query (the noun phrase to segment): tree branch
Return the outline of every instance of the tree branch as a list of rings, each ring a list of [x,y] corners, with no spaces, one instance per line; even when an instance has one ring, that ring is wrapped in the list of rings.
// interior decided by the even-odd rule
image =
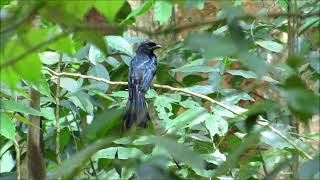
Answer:
[[[213,99],[207,96],[200,94],[194,92],[184,88],[180,88],[172,87],[167,85],[153,84],[153,87],[171,90],[172,91],[176,91],[181,92],[207,100],[214,104],[216,104],[224,108],[237,115],[241,115],[242,112],[239,112],[233,109],[227,105],[223,103]],[[58,73],[54,71],[47,67],[42,68],[48,71],[51,76],[55,76],[57,77],[61,76],[76,77],[86,79],[90,79],[109,84],[114,85],[127,85],[127,82],[113,81],[108,80],[103,78],[92,76],[83,75],[78,73],[70,73],[64,72]],[[278,130],[272,126],[270,124],[268,121],[258,121],[259,126],[267,127],[273,132],[280,136],[283,139],[290,144],[299,152],[305,157],[309,159],[313,158],[305,152],[300,148],[292,141],[284,135]]]

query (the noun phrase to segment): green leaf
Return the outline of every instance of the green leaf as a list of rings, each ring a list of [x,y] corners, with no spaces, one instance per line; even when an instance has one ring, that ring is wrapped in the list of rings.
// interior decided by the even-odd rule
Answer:
[[[126,19],[121,22],[121,24],[125,23],[126,22],[130,19],[134,17],[138,16],[144,13],[149,10],[154,3],[154,0],[147,0],[143,5],[136,9],[131,12],[126,18]]]
[[[210,132],[210,135],[213,136],[216,134],[218,134],[220,136],[224,136],[227,132],[228,128],[228,124],[226,120],[219,116],[215,115],[209,115],[205,121],[205,124],[207,128]]]
[[[63,151],[64,147],[69,143],[70,137],[70,132],[68,128],[63,128],[60,133],[60,151]]]
[[[26,123],[36,128],[41,129],[40,127],[34,124],[28,119],[18,115],[19,116],[15,116],[13,117],[19,121]]]
[[[34,82],[31,82],[27,81],[29,85],[30,83],[31,85],[34,89],[38,91],[42,94],[46,96],[53,102],[55,101],[51,94],[51,91],[49,85],[46,80],[44,75],[41,72],[41,76],[40,74],[39,79]]]
[[[89,69],[88,74],[89,75],[97,77],[107,79],[105,80],[110,80],[109,74],[107,70],[103,65],[99,64],[98,64],[94,66],[93,66]],[[106,92],[109,86],[107,83],[100,82],[93,80],[89,80],[90,84],[89,86],[86,86],[86,88],[97,90],[102,92]]]
[[[74,0],[72,1],[60,1],[62,2],[56,1],[50,1],[50,4],[54,5],[58,5],[59,6],[69,13],[71,13],[69,14],[78,18],[83,18],[85,14],[86,13],[93,7],[95,2],[93,1],[88,1]],[[61,3],[63,4],[60,4]]]
[[[106,57],[99,49],[92,45],[91,44],[89,51],[88,58],[90,62],[94,65],[96,65],[98,63],[103,62],[106,58]]]
[[[280,148],[278,149],[288,148],[292,149],[293,148],[292,145],[291,145],[276,134],[272,131],[270,130],[266,130],[261,132],[261,137],[260,141],[272,147],[273,148]],[[293,137],[289,134],[288,130],[290,129],[283,124],[276,124],[278,125],[273,125],[274,127],[288,138],[290,139]]]
[[[253,132],[255,133],[251,133],[246,136],[243,141],[236,145],[237,148],[232,151],[227,157],[227,160],[220,165],[219,166],[216,170],[214,176],[219,176],[228,172],[228,170],[232,169],[234,167],[238,164],[239,159],[238,159],[240,155],[250,147],[253,146],[255,147],[257,143],[259,136],[258,132]]]
[[[195,7],[200,10],[202,10],[204,7],[205,1],[203,0],[186,0],[185,5],[188,9],[189,8]]]
[[[45,51],[45,52],[38,54],[40,55],[40,59],[42,63],[47,65],[51,65],[55,64],[59,62],[59,57],[60,55],[58,53],[49,51]]]
[[[174,72],[183,72],[187,73],[202,72],[216,72],[220,71],[216,68],[210,66],[198,65],[193,66],[189,65],[184,66],[180,67],[176,69],[171,70]]]
[[[124,159],[135,158],[140,156],[144,154],[142,151],[136,148],[132,148],[118,147],[118,158],[120,159]]]
[[[175,160],[187,163],[189,165],[194,168],[200,169],[203,168],[203,162],[200,156],[195,152],[189,149],[189,148],[182,144],[178,143],[174,140],[164,137],[159,136],[155,136],[150,138],[151,141],[158,146],[162,147],[163,148],[168,151],[168,152]]]
[[[74,48],[74,43],[72,39],[70,38],[72,37],[67,36],[65,37],[64,37],[54,42],[49,45],[49,48],[53,50],[66,53],[70,54],[70,55],[74,53],[75,49]]]
[[[232,75],[239,76],[241,76],[247,79],[251,78],[255,79],[259,79],[263,80],[268,82],[279,83],[279,82],[275,80],[270,77],[266,76],[262,76],[261,78],[258,77],[257,74],[251,71],[239,70],[227,70],[226,72]]]
[[[96,31],[92,31],[88,30],[89,31],[80,31],[74,34],[78,37],[84,41],[89,43],[95,46],[101,50],[104,54],[104,55],[108,55],[107,44],[104,39],[103,36],[99,35]]]
[[[79,110],[78,109],[75,104],[70,101],[63,99],[60,103],[62,107],[64,107],[70,110],[75,113],[79,116],[80,116]]]
[[[259,57],[253,54],[250,54],[246,52],[242,51],[238,53],[239,59],[239,60],[241,63],[252,71],[256,73],[258,76],[259,77],[263,76],[265,73],[271,70],[272,70],[270,66],[266,64],[266,62]]]
[[[307,122],[310,117],[314,114],[320,112],[319,108],[320,104],[319,101],[320,97],[312,92],[311,90],[303,89],[290,89],[286,90],[286,95],[289,108],[292,112],[299,116],[303,122]]]
[[[123,0],[114,0],[110,1],[96,1],[95,6],[108,20],[109,23],[113,22],[114,19],[118,12],[121,8],[123,5],[125,1]]]
[[[231,39],[221,36],[213,35],[209,33],[203,32],[199,33],[193,33],[186,38],[185,42],[187,46],[200,51],[203,49],[204,51],[204,56],[206,60],[209,60],[215,57],[226,56],[233,55],[236,51],[236,47]],[[217,46],[213,46],[213,44],[219,45]]]
[[[200,116],[201,114],[205,113],[205,109],[201,108],[198,108],[194,109],[190,109],[184,112],[171,121],[167,123],[167,127],[166,129],[170,132],[171,132],[175,129],[180,129],[185,127],[189,124],[196,119],[196,117]]]
[[[115,126],[121,124],[121,119],[122,111],[120,110],[107,110],[102,113],[94,117],[94,120],[84,129],[84,133],[83,133],[86,140],[91,141],[101,138],[107,134],[111,129],[115,128]]]
[[[115,138],[107,138],[105,139],[101,139],[89,145],[85,146],[85,148],[79,152],[72,156],[66,159],[59,167],[48,173],[48,179],[59,179],[60,176],[63,179],[72,179],[72,177],[74,177],[79,173],[79,169],[80,169],[84,168],[86,164],[90,159],[93,155],[93,154],[102,149],[107,147],[114,139]]]
[[[223,163],[225,160],[226,162],[226,156],[217,149],[212,153],[208,154],[202,154],[201,157],[207,161],[214,164],[219,165]]]
[[[237,104],[240,100],[244,100],[248,101],[248,100],[252,101],[256,101],[247,93],[243,92],[230,92],[231,95],[228,95],[221,99],[223,100],[220,100],[224,103],[231,104]]]
[[[15,137],[16,133],[15,130],[15,126],[13,121],[6,114],[2,112],[0,112],[0,125],[1,123],[0,130],[0,134],[9,139],[15,142],[16,142]]]
[[[100,150],[94,154],[93,159],[94,160],[101,159],[99,158],[111,159],[115,159],[115,155],[117,151],[117,147],[111,147],[109,148],[108,148]]]
[[[212,86],[208,85],[194,85],[196,86],[188,87],[187,89],[193,92],[206,95],[209,94],[214,93],[215,91]]]
[[[106,60],[106,62],[115,68],[119,67],[120,63],[117,59],[111,56],[109,56]]]
[[[79,88],[81,87],[79,83],[75,80],[71,78],[63,77],[61,77],[60,80],[60,87],[67,90],[71,92],[76,92],[81,89]]]
[[[259,44],[258,45],[273,52],[277,52],[278,53],[282,52],[283,48],[284,48],[283,45],[274,41],[260,40],[255,42],[257,43],[255,44]]]
[[[172,13],[172,9],[173,5],[169,2],[164,0],[160,1],[156,1],[155,4],[155,9],[154,11],[156,20],[158,20],[160,24],[161,25],[166,22],[170,18]]]
[[[10,100],[1,100],[1,109],[7,110],[15,112],[19,112],[36,116],[42,116],[43,114],[39,111],[36,110],[32,108],[27,105],[24,105],[24,104],[20,102],[20,103]]]
[[[130,56],[134,55],[133,54],[133,49],[130,43],[122,37],[120,36],[106,36],[106,40],[108,43],[109,47],[113,48],[129,55]]]
[[[83,110],[91,115],[93,115],[93,112],[94,108],[92,102],[90,100],[90,96],[88,94],[81,91],[78,91],[78,92],[71,94],[73,95],[68,98],[76,105],[76,106],[81,108]]]
[[[320,53],[317,51],[314,52],[314,51],[310,53],[309,58],[310,65],[319,75],[320,73],[320,63],[319,61],[320,57]]]
[[[111,96],[115,97],[119,97],[127,99],[128,97],[128,91],[116,91],[112,92]]]
[[[309,160],[305,162],[299,167],[298,171],[298,175],[299,179],[315,179],[319,178],[320,172],[319,168],[320,170],[319,156],[311,160]]]
[[[40,59],[37,53],[30,53],[18,61],[9,65],[8,67],[2,68],[1,69],[1,81],[5,82],[6,83],[12,87],[15,87],[17,82],[22,78],[31,82],[32,82],[36,81],[39,77],[41,73],[41,66]],[[13,59],[28,51],[19,41],[15,40],[12,40],[8,43],[7,43],[5,48],[1,56],[0,60],[1,64],[7,63]]]
[[[179,105],[185,108],[199,108],[200,106],[201,105],[197,102],[190,99],[192,98],[188,98],[187,100],[179,102]]]

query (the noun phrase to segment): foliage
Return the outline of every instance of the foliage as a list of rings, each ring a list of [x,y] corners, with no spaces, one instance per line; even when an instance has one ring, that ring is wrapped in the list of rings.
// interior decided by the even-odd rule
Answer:
[[[124,27],[134,23],[136,17],[153,10],[155,19],[164,28],[173,14],[172,7],[181,6],[187,11],[193,8],[200,10],[205,9],[206,3],[202,0],[169,1],[165,0],[146,0],[139,8],[131,10],[127,0],[107,1],[22,1],[1,1],[1,86],[0,169],[1,177],[11,176],[6,172],[17,173],[16,154],[24,161],[25,151],[17,154],[14,145],[27,143],[27,125],[40,129],[43,136],[43,152],[48,179],[54,179],[58,177],[92,179],[95,175],[100,179],[114,179],[134,177],[140,179],[204,179],[208,177],[242,179],[260,179],[281,176],[281,172],[293,162],[294,157],[301,156],[301,164],[297,171],[301,179],[319,179],[319,149],[312,149],[315,139],[319,139],[319,133],[298,135],[290,122],[294,119],[306,126],[312,117],[319,117],[319,86],[320,82],[319,41],[319,16],[312,16],[302,19],[298,33],[297,50],[294,56],[285,56],[287,45],[278,34],[287,34],[289,29],[286,17],[276,15],[273,20],[244,18],[240,1],[236,0],[233,4],[222,4],[218,13],[223,19],[215,24],[209,24],[189,34],[185,39],[170,43],[158,53],[158,68],[154,83],[182,88],[194,92],[197,96],[180,91],[174,91],[154,85],[147,93],[146,97],[152,118],[147,129],[134,128],[127,132],[121,132],[121,118],[128,96],[125,85],[118,84],[113,85],[93,79],[88,79],[78,74],[114,81],[126,81],[129,64],[137,43],[146,37],[128,35]],[[86,22],[85,15],[93,7],[106,17],[107,29],[116,27],[115,33],[103,36],[99,31]],[[299,13],[312,13],[319,12],[319,2],[303,3],[297,0]],[[40,111],[28,106],[31,96],[27,93],[31,87],[40,93]],[[59,165],[56,159],[56,117],[60,126],[60,151],[63,163]],[[73,76],[60,76],[59,82],[50,70],[73,73]],[[29,115],[40,116],[42,124],[40,128],[31,122]],[[260,125],[265,120],[283,135],[285,139],[268,127]],[[232,111],[208,101],[209,97],[229,107]],[[286,11],[288,6],[288,1],[274,1]],[[60,106],[59,117],[55,114],[57,102]],[[301,151],[314,156],[309,161]],[[304,137],[313,140],[307,142]],[[58,87],[61,94],[56,94]]]

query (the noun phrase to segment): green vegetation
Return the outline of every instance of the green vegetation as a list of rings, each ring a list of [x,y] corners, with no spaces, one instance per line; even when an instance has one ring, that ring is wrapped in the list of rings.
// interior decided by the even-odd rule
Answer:
[[[147,0],[142,2],[126,0],[59,1],[1,0],[1,67],[0,156],[0,179],[24,179],[29,176],[35,179],[148,179],[299,179],[320,179],[319,144],[320,74],[319,1],[281,0],[260,1],[263,5],[258,12],[245,11],[245,1],[237,0],[216,2],[200,0]],[[123,111],[128,97],[127,82],[128,66],[137,46],[144,39],[150,39],[164,46],[158,53],[158,69],[151,89],[147,92],[146,97],[152,121],[146,129],[133,128],[125,132],[121,132]],[[212,18],[197,18],[199,14],[193,12],[201,12],[207,16],[214,14]],[[132,4],[140,4],[134,9]]]

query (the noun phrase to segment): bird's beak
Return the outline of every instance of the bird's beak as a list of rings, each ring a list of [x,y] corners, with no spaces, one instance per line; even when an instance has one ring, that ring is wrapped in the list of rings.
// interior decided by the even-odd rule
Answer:
[[[158,45],[157,45],[152,48],[154,49],[158,49],[163,47],[159,45]]]

